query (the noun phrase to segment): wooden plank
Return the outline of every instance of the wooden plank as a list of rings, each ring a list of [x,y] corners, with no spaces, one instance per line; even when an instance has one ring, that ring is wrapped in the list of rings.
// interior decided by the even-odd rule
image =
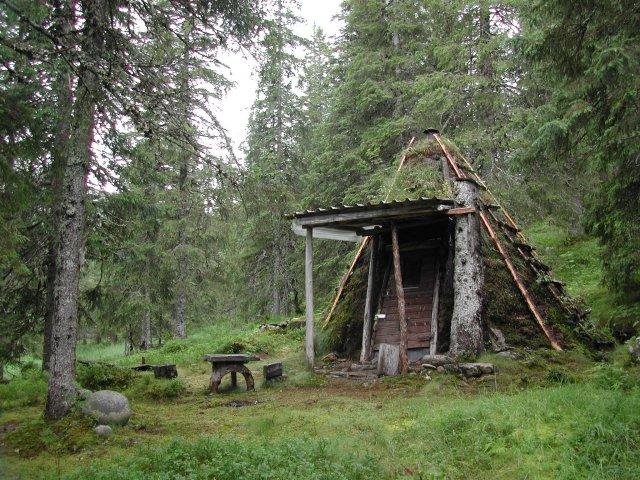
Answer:
[[[305,249],[305,294],[306,314],[305,347],[306,357],[309,368],[313,369],[315,361],[314,340],[314,327],[313,288],[313,240],[312,229],[308,228],[307,231]]]
[[[377,266],[377,260],[379,237],[375,236],[373,239],[370,250],[369,269],[368,273],[367,286],[363,324],[363,329],[361,353],[360,358],[361,362],[369,360],[371,349],[372,318],[373,314],[372,308],[373,300],[373,290],[375,274]]]
[[[400,327],[400,370],[402,374],[408,373],[407,331],[405,305],[404,290],[402,284],[402,278],[398,236],[398,232],[394,225],[391,232],[393,249],[394,276],[396,289]]]
[[[408,349],[422,348],[426,348],[429,347],[430,341],[431,340],[409,340],[408,343]],[[376,343],[373,348],[373,350],[378,350],[380,345],[380,344]],[[396,344],[398,343],[397,341]]]
[[[294,222],[301,227],[326,227],[342,225],[345,226],[350,225],[355,230],[372,222],[398,220],[406,218],[413,218],[419,215],[429,216],[436,215],[446,215],[448,211],[452,209],[452,205],[448,203],[436,203],[427,206],[419,205],[414,206],[408,205],[391,208],[387,208],[380,210],[348,212],[335,214],[298,218]]]
[[[207,361],[211,363],[244,363],[252,361],[257,361],[261,359],[255,355],[245,354],[207,354],[202,357],[202,361]]]
[[[446,211],[446,215],[449,216],[453,216],[471,214],[476,212],[476,209],[473,207],[460,207],[456,208],[453,208]]]

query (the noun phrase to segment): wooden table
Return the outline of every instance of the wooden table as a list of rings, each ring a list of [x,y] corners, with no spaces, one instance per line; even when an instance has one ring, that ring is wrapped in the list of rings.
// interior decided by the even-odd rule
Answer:
[[[214,354],[203,356],[203,361],[209,361],[212,365],[212,373],[210,383],[210,388],[212,392],[219,393],[218,389],[222,379],[227,373],[231,373],[232,388],[237,386],[237,373],[241,373],[245,379],[247,391],[254,390],[254,380],[251,371],[245,365],[247,362],[260,360],[258,356],[245,354]]]

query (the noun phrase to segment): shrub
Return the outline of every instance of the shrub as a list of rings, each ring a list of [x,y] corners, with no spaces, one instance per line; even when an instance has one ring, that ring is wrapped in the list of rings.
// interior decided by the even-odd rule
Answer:
[[[46,395],[47,383],[47,375],[38,369],[27,368],[23,372],[21,376],[13,379],[7,383],[0,385],[0,409],[5,409],[26,406],[36,405],[42,403]]]
[[[372,457],[360,458],[350,453],[333,451],[326,442],[301,439],[280,440],[276,442],[262,443],[233,439],[203,438],[196,442],[175,441],[170,445],[158,448],[142,448],[133,459],[123,460],[112,466],[95,466],[80,470],[67,477],[71,479],[116,480],[123,479],[132,480],[154,478],[176,478],[230,480],[294,479],[299,480],[355,480],[381,477],[381,469]]]
[[[607,363],[602,363],[593,368],[593,379],[595,384],[602,388],[610,390],[619,390],[628,391],[635,387],[640,387],[640,378],[632,373],[632,371],[625,369],[619,365]]]
[[[77,369],[77,380],[80,385],[91,390],[114,389],[123,389],[131,385],[135,377],[134,371],[129,368],[123,367],[111,366],[103,364],[80,364]]]
[[[183,380],[179,378],[168,380],[156,379],[149,375],[144,375],[134,383],[127,393],[132,397],[145,398],[156,400],[166,400],[178,398],[187,392],[187,387]]]

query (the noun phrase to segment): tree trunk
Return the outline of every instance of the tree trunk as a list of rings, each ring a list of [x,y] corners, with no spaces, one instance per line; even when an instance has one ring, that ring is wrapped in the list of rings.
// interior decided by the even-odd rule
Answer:
[[[474,357],[481,353],[483,349],[482,318],[482,292],[484,281],[483,263],[481,249],[480,224],[476,214],[456,216],[454,268],[454,302],[451,327],[450,353],[456,356],[463,355]],[[460,206],[477,207],[477,194],[475,185],[465,181],[457,181],[454,187],[456,204]]]
[[[186,319],[185,315],[186,309],[186,285],[188,272],[187,257],[185,251],[187,242],[186,235],[183,227],[179,225],[178,242],[178,265],[174,319],[174,330],[173,334],[174,338],[182,339],[186,338]],[[178,186],[179,190],[180,211],[181,218],[188,216],[187,185],[188,169],[188,159],[186,155],[180,167]]]
[[[60,216],[57,222],[55,249],[55,275],[53,286],[48,389],[44,415],[50,419],[60,419],[70,411],[76,399],[75,378],[75,351],[78,308],[77,301],[84,240],[86,185],[93,131],[95,93],[99,91],[99,81],[93,71],[80,67],[78,87],[75,92],[74,110],[70,125],[67,162],[64,167],[63,184],[60,206]],[[99,57],[102,52],[104,25],[108,6],[105,0],[91,0],[82,4],[85,20],[85,40],[82,46],[88,56]]]
[[[53,89],[57,92],[56,110],[58,115],[54,140],[51,151],[51,224],[53,232],[49,241],[49,245],[47,277],[47,288],[43,338],[43,352],[42,369],[48,372],[50,362],[53,318],[54,314],[54,295],[53,288],[56,271],[57,237],[55,229],[59,223],[61,216],[60,212],[67,152],[69,146],[70,124],[73,101],[72,74],[69,68],[64,64],[60,66],[60,75]],[[68,33],[74,25],[74,12],[64,3],[57,13],[61,35]]]
[[[141,340],[140,347],[142,350],[146,350],[152,346],[151,324],[150,303],[149,293],[147,288],[144,288],[143,293],[143,300],[145,303],[142,317],[141,326]]]
[[[275,317],[280,316],[282,312],[281,295],[280,284],[281,278],[281,274],[279,252],[278,248],[274,246],[273,255],[273,273],[272,296],[272,315]]]
[[[59,419],[69,412],[75,400],[75,350],[78,308],[77,301],[81,263],[81,253],[84,246],[85,204],[86,188],[85,179],[89,162],[89,147],[93,118],[93,100],[90,93],[86,87],[81,87],[77,94],[75,116],[72,125],[69,157],[65,168],[61,210],[58,226],[55,259],[55,276],[53,286],[53,311],[51,328],[48,389],[45,413],[48,418]],[[85,71],[85,78],[93,85],[95,80],[93,75]]]

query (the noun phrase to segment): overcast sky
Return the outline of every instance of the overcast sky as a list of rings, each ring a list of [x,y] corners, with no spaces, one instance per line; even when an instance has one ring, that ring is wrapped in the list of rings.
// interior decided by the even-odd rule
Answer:
[[[224,59],[225,63],[230,67],[230,79],[237,84],[227,95],[223,101],[220,109],[219,118],[223,126],[227,129],[236,149],[236,154],[240,154],[239,147],[245,138],[250,108],[254,100],[257,80],[256,72],[257,64],[251,57],[247,58],[239,53],[227,55]],[[334,36],[339,32],[340,24],[332,18],[339,12],[341,0],[301,0],[299,16],[305,21],[296,28],[296,33],[307,38],[311,37],[314,23],[323,29],[327,36]]]

